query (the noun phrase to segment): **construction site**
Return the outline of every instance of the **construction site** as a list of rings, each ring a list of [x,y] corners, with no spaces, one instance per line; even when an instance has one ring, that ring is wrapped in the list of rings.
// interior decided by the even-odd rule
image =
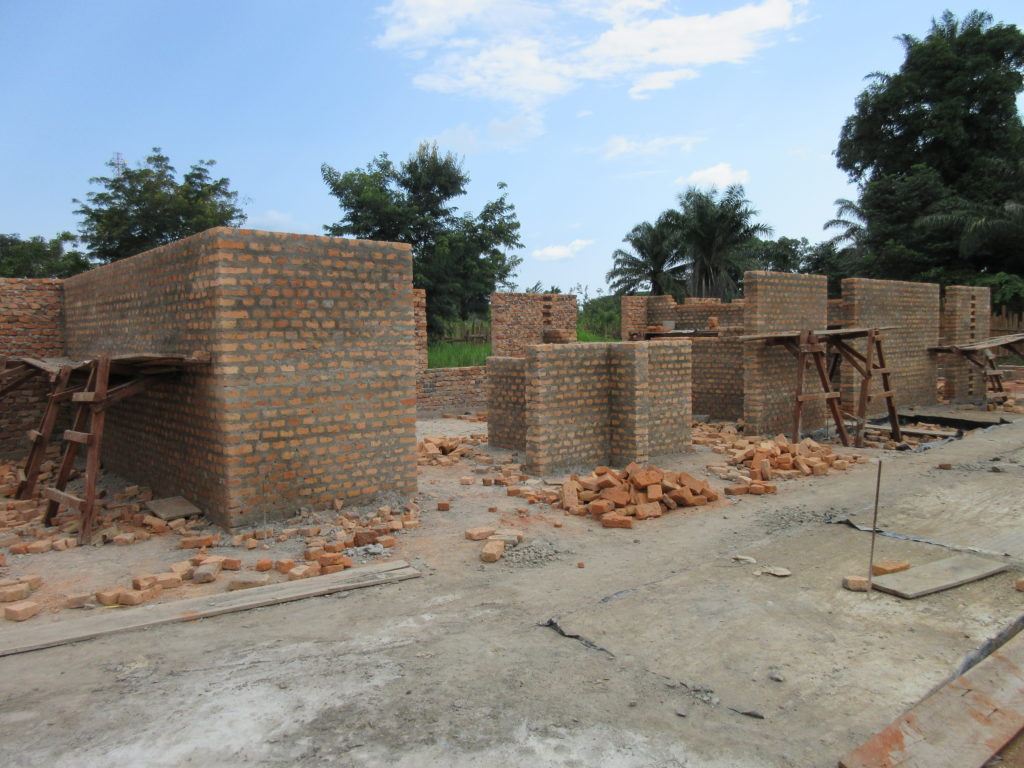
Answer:
[[[220,227],[63,279],[0,279],[0,678],[0,751],[6,766],[350,765],[681,766],[716,768],[1024,765],[1024,516],[1024,350],[1021,318],[994,315],[988,288],[848,277],[832,299],[824,275],[748,271],[736,301],[622,295],[620,342],[577,342],[577,296],[495,292],[490,301],[490,356],[482,367],[427,368],[426,292],[415,288],[409,245]]]

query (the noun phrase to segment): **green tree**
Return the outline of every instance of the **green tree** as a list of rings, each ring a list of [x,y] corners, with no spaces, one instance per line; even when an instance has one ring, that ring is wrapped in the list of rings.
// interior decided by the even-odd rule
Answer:
[[[87,257],[77,250],[68,246],[75,242],[75,236],[69,232],[64,232],[49,240],[39,236],[23,239],[16,234],[0,234],[0,277],[19,278],[64,278],[89,269],[92,265]]]
[[[459,214],[455,202],[465,195],[470,180],[459,159],[451,153],[440,153],[436,144],[424,143],[405,161],[397,167],[384,152],[363,168],[342,172],[325,163],[320,169],[331,194],[337,198],[343,213],[342,220],[323,228],[327,234],[408,243],[413,247],[415,286],[427,290],[428,320],[432,331],[440,330],[444,321],[487,312],[489,294],[499,287],[512,288],[516,269],[523,260],[510,251],[523,247],[519,235],[520,225],[513,205],[508,202],[505,183],[499,183],[500,197],[485,204],[478,215]]]
[[[692,187],[680,195],[680,211],[672,211],[672,219],[678,234],[688,278],[687,282],[689,295],[730,299],[737,294],[743,271],[750,265],[750,255],[747,247],[753,239],[770,235],[773,231],[768,225],[754,221],[759,212],[748,202],[742,185],[730,185],[720,195],[716,189],[704,190]]]
[[[811,246],[806,238],[798,238],[781,237],[776,240],[755,238],[742,247],[744,258],[751,264],[760,269],[781,272],[800,272],[807,252]]]
[[[75,199],[79,207],[74,211],[82,217],[80,228],[81,239],[87,246],[91,257],[103,263],[127,257],[217,226],[238,226],[247,218],[237,204],[238,194],[231,190],[228,178],[213,179],[210,172],[216,161],[206,160],[193,164],[179,182],[168,157],[155,147],[140,167],[130,168],[112,160],[107,163],[112,175],[91,178],[89,182],[100,186],[102,190],[88,193],[85,202]]]
[[[933,22],[926,37],[900,36],[906,58],[895,74],[875,73],[843,127],[836,153],[838,166],[861,188],[857,214],[863,218],[864,230],[856,235],[865,274],[881,277],[945,280],[955,275],[990,272],[1005,266],[1010,255],[1005,247],[987,247],[968,254],[961,250],[964,220],[929,218],[955,212],[968,213],[975,218],[989,216],[1008,201],[1024,201],[1024,175],[998,172],[1001,168],[1018,167],[1024,156],[1024,129],[1016,102],[1024,86],[1024,34],[1015,25],[995,24],[990,14],[974,10],[959,20],[949,11]],[[932,226],[918,226],[927,217]]]
[[[683,296],[686,272],[679,246],[678,218],[673,211],[666,211],[653,223],[643,222],[635,226],[622,240],[630,246],[630,250],[616,249],[613,254],[613,268],[605,275],[611,289],[616,295],[643,293],[654,295],[672,295],[678,298]]]

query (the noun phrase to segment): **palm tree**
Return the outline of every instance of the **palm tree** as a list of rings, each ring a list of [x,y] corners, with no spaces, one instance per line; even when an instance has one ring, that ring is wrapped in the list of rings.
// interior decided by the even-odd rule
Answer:
[[[679,197],[681,210],[672,212],[671,218],[678,230],[688,277],[689,294],[694,296],[730,299],[738,293],[738,282],[750,261],[746,246],[753,238],[770,235],[773,231],[768,225],[754,221],[759,212],[749,204],[742,185],[729,185],[720,196],[715,188],[704,190],[691,187]]]
[[[652,295],[672,295],[678,297],[682,295],[685,272],[678,246],[678,230],[673,211],[666,211],[654,223],[644,222],[637,225],[622,240],[630,245],[632,250],[615,249],[613,266],[606,276],[612,291],[618,295],[648,292]]]
[[[855,251],[863,251],[867,230],[866,218],[862,208],[857,202],[843,198],[835,199],[836,216],[825,223],[822,229],[829,230],[839,230],[839,232],[827,242],[839,249],[849,248]]]

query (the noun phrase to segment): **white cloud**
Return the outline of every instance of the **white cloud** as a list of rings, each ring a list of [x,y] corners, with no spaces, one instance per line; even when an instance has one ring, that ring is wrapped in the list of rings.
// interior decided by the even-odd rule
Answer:
[[[630,89],[629,94],[633,99],[642,100],[650,98],[650,92],[654,91],[671,89],[678,80],[698,78],[699,73],[690,67],[685,69],[668,70],[652,73],[639,78]]]
[[[706,168],[697,170],[686,177],[679,177],[675,182],[679,184],[687,183],[699,186],[709,186],[724,187],[734,184],[746,184],[749,180],[749,172],[744,169],[734,169],[729,163],[723,162]]]
[[[700,68],[720,63],[742,63],[803,21],[803,0],[759,0],[717,13],[685,15],[663,0],[560,0],[546,4],[536,0],[394,0],[379,9],[385,29],[375,42],[383,48],[400,49],[423,60],[423,68],[413,79],[418,88],[451,94],[464,94],[510,104],[519,111],[537,114],[544,104],[589,81],[625,82],[632,98],[648,98],[654,92],[672,88],[677,82],[698,76]]]
[[[593,244],[594,240],[580,239],[576,239],[566,245],[552,245],[532,251],[532,255],[535,259],[543,261],[552,261],[572,258],[589,246]]]
[[[601,151],[603,156],[607,159],[611,159],[630,156],[646,156],[659,154],[670,149],[677,149],[681,152],[687,152],[702,141],[702,137],[682,135],[656,137],[644,140],[637,140],[619,135],[609,137]]]
[[[579,119],[584,119],[593,116],[593,111],[584,109],[577,112],[575,116]]]

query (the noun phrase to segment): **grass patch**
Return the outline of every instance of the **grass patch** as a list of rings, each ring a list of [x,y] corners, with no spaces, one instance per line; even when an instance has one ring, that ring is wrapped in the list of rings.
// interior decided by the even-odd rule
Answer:
[[[577,333],[577,340],[580,342],[613,342],[621,340],[619,339],[604,335],[578,326]]]
[[[487,357],[491,355],[491,346],[489,342],[483,343],[452,341],[431,343],[428,347],[428,368],[444,368],[474,366],[485,365]]]

